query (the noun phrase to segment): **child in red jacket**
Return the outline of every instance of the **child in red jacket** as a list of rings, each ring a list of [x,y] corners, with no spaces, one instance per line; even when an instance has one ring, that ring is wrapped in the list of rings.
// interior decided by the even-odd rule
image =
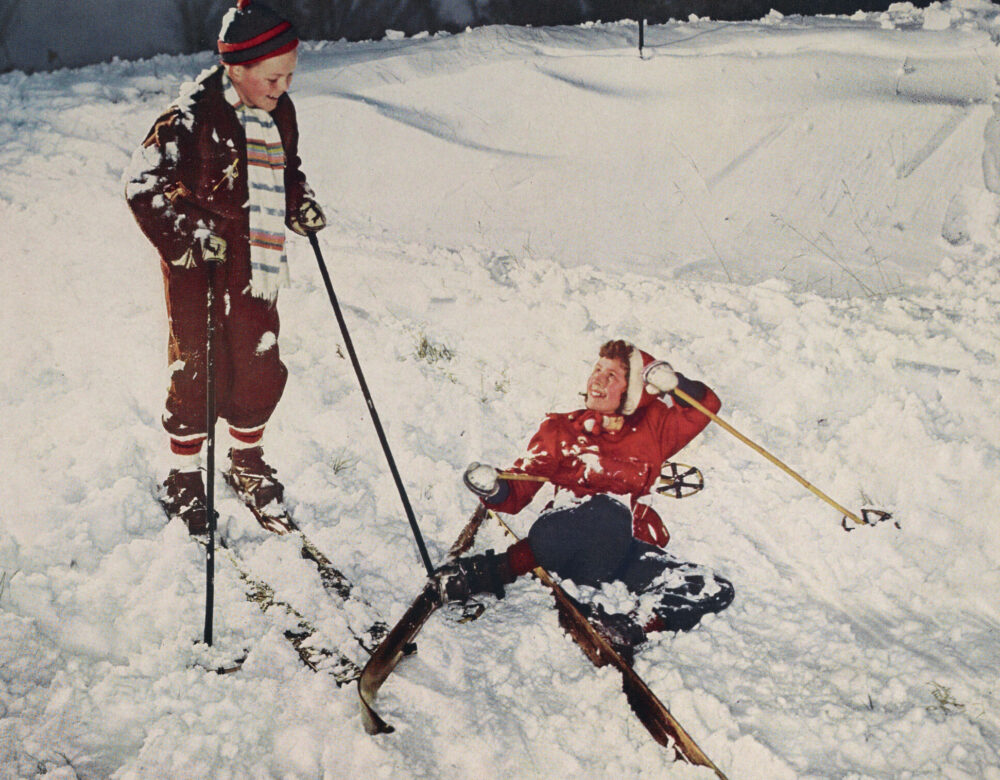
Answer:
[[[607,614],[600,606],[582,605],[586,613],[604,627],[615,644],[629,648],[642,641],[649,630],[690,630],[705,614],[725,610],[735,595],[731,583],[698,566],[680,562],[663,550],[670,537],[662,521],[646,501],[664,463],[702,431],[710,420],[669,393],[679,388],[714,413],[722,406],[717,396],[701,382],[692,381],[628,343],[620,340],[605,343],[587,383],[585,409],[548,415],[528,445],[527,453],[505,472],[475,462],[465,471],[464,482],[487,506],[499,512],[516,513],[525,507],[546,482],[555,486],[555,493],[524,539],[501,554],[470,555],[442,568],[438,576],[444,600],[461,601],[478,592],[503,593],[503,586],[539,565],[582,586],[600,587],[603,582],[622,581],[632,594],[657,594],[654,606],[624,614]]]

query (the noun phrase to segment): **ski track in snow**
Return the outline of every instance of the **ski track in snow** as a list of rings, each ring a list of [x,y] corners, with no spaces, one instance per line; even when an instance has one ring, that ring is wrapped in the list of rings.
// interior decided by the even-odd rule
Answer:
[[[716,764],[735,778],[999,778],[1000,454],[997,204],[982,188],[978,157],[996,57],[987,33],[996,12],[970,2],[837,19],[777,18],[737,25],[704,21],[649,28],[647,60],[638,60],[628,24],[545,29],[486,28],[455,36],[305,47],[296,84],[305,169],[332,219],[320,240],[362,364],[433,559],[438,561],[474,506],[458,475],[470,460],[509,464],[546,411],[573,407],[598,344],[625,336],[717,389],[724,418],[848,507],[884,506],[901,522],[843,533],[836,512],[719,428],[711,428],[676,458],[705,472],[706,491],[665,505],[675,555],[714,567],[737,585],[736,603],[689,634],[659,637],[639,653],[636,668]],[[158,415],[166,379],[162,293],[156,259],[124,206],[120,173],[158,111],[212,58],[202,54],[0,78],[0,233],[4,246],[3,369],[0,560],[0,777],[588,777],[712,778],[712,772],[671,762],[627,709],[616,672],[594,669],[562,632],[545,589],[527,579],[468,626],[433,617],[380,695],[379,709],[398,731],[373,739],[362,732],[354,690],[303,669],[280,634],[283,619],[246,602],[233,569],[219,556],[214,648],[202,647],[203,555],[178,526],[164,526],[154,492],[168,465]],[[391,620],[420,589],[423,571],[307,243],[292,236],[293,287],[282,292],[280,348],[291,379],[267,434],[268,453],[286,482],[290,509],[314,541]],[[220,527],[258,571],[330,640],[343,641],[345,620],[289,541],[267,537],[219,482]],[[204,670],[247,651],[242,671],[226,676]],[[476,548],[506,546],[500,529],[486,526]],[[512,520],[523,534],[530,512]]]

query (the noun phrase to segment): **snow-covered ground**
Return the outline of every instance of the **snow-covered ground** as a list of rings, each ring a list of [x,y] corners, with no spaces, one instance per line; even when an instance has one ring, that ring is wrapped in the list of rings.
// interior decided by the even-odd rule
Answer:
[[[509,464],[546,411],[572,409],[599,343],[625,336],[717,389],[724,417],[845,505],[887,507],[901,523],[843,533],[838,513],[716,426],[679,457],[705,472],[706,491],[665,505],[675,555],[716,568],[737,586],[734,606],[689,634],[661,637],[639,653],[636,668],[721,769],[736,778],[1000,778],[1000,522],[1000,350],[997,204],[983,188],[979,161],[997,64],[994,7],[970,1],[847,18],[767,18],[754,24],[695,21],[650,28],[642,60],[630,24],[551,29],[482,28],[461,35],[305,46],[294,88],[306,170],[331,219],[320,239],[366,375],[432,556],[439,560],[475,505],[459,478],[469,460]],[[206,54],[0,78],[0,323],[5,340],[0,401],[0,777],[371,778],[561,777],[712,778],[711,771],[673,763],[630,713],[611,670],[595,670],[560,629],[547,592],[531,579],[515,584],[504,601],[467,626],[432,618],[379,700],[396,733],[373,738],[362,731],[354,690],[302,668],[272,621],[244,599],[233,569],[219,559],[214,649],[202,648],[203,557],[178,526],[165,527],[153,493],[168,464],[158,417],[165,386],[165,322],[158,262],[122,202],[121,171],[157,113],[212,59]],[[297,520],[388,618],[398,616],[422,584],[422,567],[307,243],[292,243],[293,287],[283,292],[281,350],[292,376],[266,440]],[[338,639],[343,619],[290,545],[262,533],[224,490],[218,493],[224,531],[299,610]],[[249,649],[243,670],[221,677],[202,668]],[[502,533],[486,527],[477,547],[504,547]]]

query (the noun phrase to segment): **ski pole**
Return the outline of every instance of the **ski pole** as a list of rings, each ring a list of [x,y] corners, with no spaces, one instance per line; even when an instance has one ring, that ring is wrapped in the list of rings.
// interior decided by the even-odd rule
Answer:
[[[206,517],[208,532],[208,541],[206,551],[206,601],[204,631],[204,642],[211,647],[213,639],[215,546],[216,521],[214,507],[215,414],[216,406],[213,345],[214,335],[214,287],[216,262],[207,260],[207,272],[206,375]]]
[[[797,481],[818,497],[822,499],[842,513],[846,517],[858,524],[867,525],[872,524],[853,513],[835,501],[762,447],[745,436],[679,388],[675,388],[671,393],[706,416],[725,430],[750,447]],[[881,513],[884,519],[887,519],[887,513]]]
[[[434,569],[391,451],[370,393],[340,307],[315,233],[309,232],[308,237],[316,257],[322,277],[356,375],[370,413],[371,418],[394,480],[410,525],[422,560],[429,576],[433,574]]]
[[[675,498],[683,498],[698,492],[704,487],[704,479],[700,471],[695,467],[667,460],[661,466],[660,477],[650,486],[650,492],[654,491],[658,494],[665,495]],[[528,482],[547,483],[551,481],[549,477],[518,472],[506,471],[497,471],[497,477],[504,480]]]
[[[527,474],[525,473],[505,471],[500,471],[497,475],[499,478],[511,481],[528,481],[545,483],[550,481],[550,478],[544,476]]]

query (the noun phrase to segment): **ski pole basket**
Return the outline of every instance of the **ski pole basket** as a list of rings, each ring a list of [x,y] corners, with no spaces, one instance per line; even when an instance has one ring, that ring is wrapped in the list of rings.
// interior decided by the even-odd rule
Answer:
[[[652,488],[657,494],[670,496],[679,499],[701,491],[704,487],[704,479],[700,470],[693,466],[668,461],[663,464],[659,478],[654,483]]]

